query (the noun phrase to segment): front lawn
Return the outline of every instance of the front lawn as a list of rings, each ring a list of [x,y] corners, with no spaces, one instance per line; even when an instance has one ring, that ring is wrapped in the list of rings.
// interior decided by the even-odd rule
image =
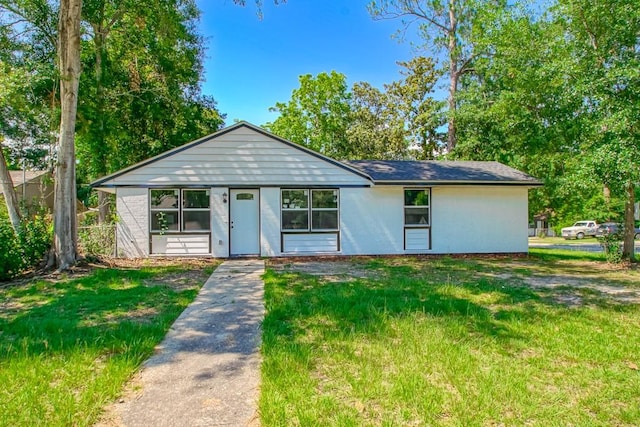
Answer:
[[[583,255],[542,250],[528,258],[442,258],[438,259],[388,258],[345,262],[283,265],[272,263],[265,277],[267,314],[263,326],[263,361],[260,406],[262,425],[342,425],[640,425],[640,275],[638,270],[611,267],[602,262],[582,259]]]
[[[32,281],[24,284],[0,284],[0,426],[63,425],[93,425],[106,405],[117,397],[125,383],[163,337],[174,320],[195,297],[199,289],[214,268],[214,264],[200,262],[184,265],[142,266],[91,269],[84,275]]]

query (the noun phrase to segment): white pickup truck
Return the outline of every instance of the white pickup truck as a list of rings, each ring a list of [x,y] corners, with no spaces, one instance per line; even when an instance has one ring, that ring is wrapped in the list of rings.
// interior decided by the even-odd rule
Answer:
[[[589,220],[575,222],[574,226],[562,228],[561,234],[564,239],[582,239],[588,236],[595,237],[598,226],[597,221]]]

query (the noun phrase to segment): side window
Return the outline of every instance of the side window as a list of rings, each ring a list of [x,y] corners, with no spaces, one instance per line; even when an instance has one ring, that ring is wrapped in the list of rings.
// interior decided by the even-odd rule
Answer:
[[[404,189],[404,218],[405,226],[411,227],[430,226],[430,189]]]
[[[312,190],[312,230],[319,230],[323,231],[328,230],[338,230],[338,190]]]

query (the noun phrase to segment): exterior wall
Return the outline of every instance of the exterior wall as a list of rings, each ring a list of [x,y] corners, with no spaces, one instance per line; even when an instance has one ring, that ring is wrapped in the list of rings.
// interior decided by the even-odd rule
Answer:
[[[347,255],[353,255],[400,254],[404,253],[403,240],[404,223],[403,202],[404,198],[403,187],[399,186],[378,186],[371,188],[344,188],[340,190],[340,207],[341,253]]]
[[[370,181],[344,168],[246,127],[240,127],[232,131],[203,142],[112,179],[108,183],[119,185],[166,185],[255,186],[268,185],[273,186],[312,185],[370,185]]]
[[[516,253],[528,251],[528,191],[526,187],[482,186],[468,186],[464,187],[453,186],[449,187],[432,187],[432,253]]]
[[[379,186],[370,188],[340,188],[340,250],[334,253],[345,255],[371,255],[417,253],[483,253],[528,252],[527,187],[473,186],[431,187],[431,250],[427,250],[429,233],[426,229],[408,229],[405,236],[403,203],[404,195],[402,186]],[[284,253],[281,248],[280,187],[262,187],[260,191],[260,256],[307,255],[333,253],[337,243],[336,234],[284,234]],[[128,257],[144,257],[149,255],[149,211],[148,188],[117,188],[117,210],[120,221],[118,225],[118,255]],[[229,187],[216,187],[211,189],[211,256],[225,258],[229,256]],[[179,239],[167,243],[168,254],[210,254],[200,240]],[[228,199],[224,203],[224,192]]]
[[[281,216],[280,209],[280,188],[276,187],[266,187],[260,189],[260,232],[261,256],[277,256],[281,254],[280,249],[281,244],[280,241]]]
[[[182,234],[174,235],[170,234],[160,235],[155,234],[151,236],[151,247],[153,254],[170,255],[211,255],[209,235],[199,234]]]
[[[118,188],[116,195],[116,209],[119,220],[117,226],[117,255],[130,258],[137,257],[145,257],[149,255],[149,204],[148,189],[144,188]]]
[[[212,256],[220,258],[225,258],[229,256],[229,209],[230,193],[229,188],[221,187],[211,188],[210,196],[211,195],[210,203],[211,209],[211,244]],[[225,192],[227,201],[223,201]]]

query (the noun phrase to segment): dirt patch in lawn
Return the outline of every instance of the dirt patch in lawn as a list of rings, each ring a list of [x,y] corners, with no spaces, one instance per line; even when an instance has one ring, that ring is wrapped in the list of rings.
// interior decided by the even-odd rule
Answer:
[[[581,306],[606,302],[618,304],[640,304],[640,275],[635,267],[624,266],[588,261],[552,262],[537,262],[524,259],[508,259],[480,257],[476,260],[468,256],[465,261],[470,261],[459,271],[449,270],[452,275],[460,275],[460,284],[470,280],[488,278],[504,281],[513,286],[526,286],[534,290],[544,298],[559,304],[570,306]],[[384,268],[372,268],[366,264],[371,260],[358,257],[353,259],[284,259],[269,261],[269,268],[277,272],[289,272],[311,275],[328,282],[346,282],[361,279],[379,278],[388,274]],[[429,269],[429,260],[412,258],[384,258],[384,264],[395,267],[406,265],[414,267],[417,274],[421,274],[420,266]],[[430,270],[429,277],[434,277],[436,272]],[[473,269],[474,261],[479,268]],[[407,272],[409,276],[415,273]]]
[[[175,266],[185,270],[178,273],[169,273],[158,276],[152,281],[145,282],[150,285],[154,283],[162,282],[178,291],[193,288],[195,282],[201,281],[200,286],[208,278],[210,271],[219,265],[221,261],[213,259],[203,258],[149,258],[131,259],[106,258],[96,261],[81,260],[68,271],[61,272],[54,270],[44,270],[28,273],[11,281],[5,282],[0,282],[0,289],[18,286],[40,280],[55,283],[64,280],[72,280],[88,276],[96,270],[111,268],[113,269],[132,270],[149,267],[168,267]]]
[[[317,277],[324,281],[335,282],[353,281],[364,278],[371,278],[379,274],[377,270],[368,269],[360,262],[356,260],[338,260],[334,259],[318,260],[315,257],[314,260],[305,259],[269,260],[268,267],[277,272],[288,272],[305,274]]]

